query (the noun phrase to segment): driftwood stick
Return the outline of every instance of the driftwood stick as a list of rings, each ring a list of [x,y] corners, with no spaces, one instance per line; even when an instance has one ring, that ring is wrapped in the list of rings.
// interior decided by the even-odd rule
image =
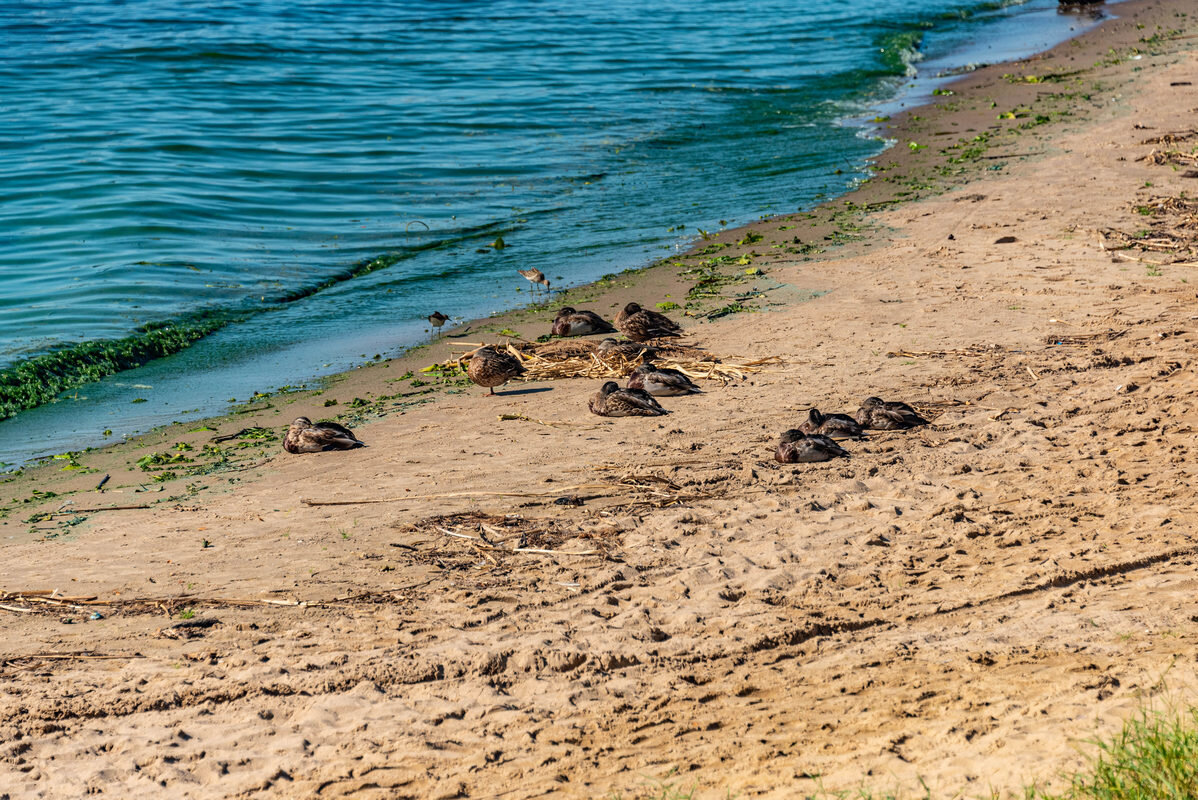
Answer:
[[[413,495],[391,498],[375,498],[325,501],[301,498],[301,502],[309,506],[325,506],[348,505],[384,503],[462,497],[486,496],[507,497],[525,497],[534,498],[559,496],[568,492],[582,489],[603,488],[613,488],[613,484],[582,484],[577,486],[559,487],[550,492],[538,493],[518,492],[472,491],[419,495]]]
[[[554,550],[537,548],[514,548],[512,552],[532,553],[553,555],[570,556],[602,555],[604,551],[594,550],[571,552]]]

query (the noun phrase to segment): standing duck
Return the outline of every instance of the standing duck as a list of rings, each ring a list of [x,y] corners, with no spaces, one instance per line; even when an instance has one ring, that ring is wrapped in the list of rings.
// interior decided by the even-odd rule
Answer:
[[[595,313],[587,310],[579,311],[571,307],[563,307],[558,311],[552,326],[552,334],[558,336],[580,336],[599,333],[608,333],[615,332],[615,328],[608,322]]]
[[[828,461],[837,457],[849,457],[849,453],[828,437],[820,434],[807,434],[800,430],[792,429],[783,433],[775,451],[775,460],[781,463],[808,463]]]
[[[550,282],[541,270],[534,268],[520,269],[517,272],[531,282],[534,290],[538,284],[542,284],[548,292],[550,288]]]
[[[357,438],[350,429],[335,422],[312,423],[308,417],[299,417],[292,422],[284,438],[283,447],[289,453],[309,453],[333,450],[343,450],[363,447],[364,443]]]
[[[681,335],[681,327],[671,319],[660,313],[642,308],[638,303],[630,303],[615,317],[615,326],[631,340],[639,342],[647,341],[654,338],[677,337]]]
[[[843,414],[823,414],[817,409],[811,408],[807,420],[800,424],[798,430],[808,434],[819,434],[831,437],[861,437],[865,435],[861,425],[853,417]]]
[[[467,368],[467,375],[471,381],[478,385],[490,388],[489,396],[495,396],[494,387],[502,385],[508,381],[525,373],[525,369],[517,357],[494,346],[484,346],[469,354],[469,364]]]
[[[887,402],[875,397],[868,397],[863,401],[861,406],[854,416],[857,422],[864,428],[871,428],[881,430],[903,430],[928,424],[928,420],[919,415],[910,405],[902,402]]]
[[[615,381],[607,381],[595,395],[590,398],[589,407],[592,412],[600,416],[659,416],[668,413],[651,395],[644,391],[636,389],[621,389]]]
[[[633,371],[628,378],[628,388],[642,390],[653,396],[675,396],[702,393],[701,389],[696,385],[683,373],[677,370],[657,367],[651,360],[647,359]]]

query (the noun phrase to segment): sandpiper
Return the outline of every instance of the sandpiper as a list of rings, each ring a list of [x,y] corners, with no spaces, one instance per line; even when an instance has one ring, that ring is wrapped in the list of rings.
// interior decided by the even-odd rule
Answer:
[[[439,332],[444,323],[450,319],[450,317],[438,311],[436,311],[427,317],[428,322]]]
[[[529,269],[521,269],[517,270],[519,273],[533,284],[534,290],[537,284],[542,284],[548,291],[550,288],[550,283],[542,271],[534,267]]]

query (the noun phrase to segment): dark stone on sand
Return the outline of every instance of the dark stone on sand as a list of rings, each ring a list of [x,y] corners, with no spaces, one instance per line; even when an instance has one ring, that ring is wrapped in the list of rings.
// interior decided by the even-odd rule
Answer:
[[[1013,243],[1017,241],[1016,237],[1012,236],[1005,236],[998,238],[995,242],[995,244],[1002,244]]]

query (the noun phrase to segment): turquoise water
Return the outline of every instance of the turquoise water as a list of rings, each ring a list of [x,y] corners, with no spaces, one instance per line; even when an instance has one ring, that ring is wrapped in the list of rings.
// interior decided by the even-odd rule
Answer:
[[[86,360],[78,344],[138,335],[142,325],[175,322],[205,311],[213,332],[180,352],[63,393],[57,401],[0,423],[0,463],[97,443],[106,427],[124,435],[159,423],[221,411],[232,398],[304,381],[397,351],[428,336],[424,316],[436,309],[464,319],[519,305],[530,297],[516,269],[536,265],[561,287],[641,264],[684,245],[697,231],[806,207],[846,189],[881,146],[868,129],[843,123],[902,96],[912,79],[965,63],[1029,53],[1069,36],[1080,20],[1056,14],[1054,0],[1010,4],[936,0],[781,0],[405,2],[176,3],[132,0],[119,3],[0,3],[0,373],[49,351]]]

